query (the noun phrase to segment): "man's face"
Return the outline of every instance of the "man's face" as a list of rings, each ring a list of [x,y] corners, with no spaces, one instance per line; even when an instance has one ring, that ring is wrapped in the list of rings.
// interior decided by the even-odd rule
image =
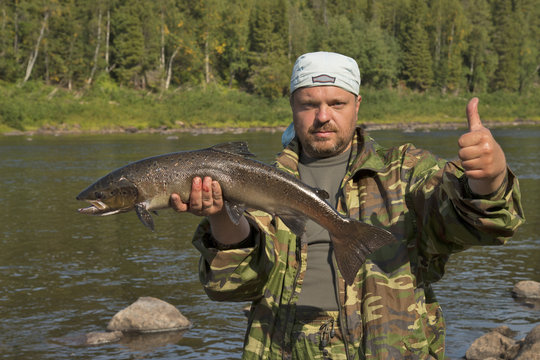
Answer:
[[[350,147],[356,126],[358,110],[362,98],[336,86],[303,87],[295,91],[291,98],[291,105],[295,131],[302,146],[302,150],[309,156],[315,158],[321,158],[339,155]]]

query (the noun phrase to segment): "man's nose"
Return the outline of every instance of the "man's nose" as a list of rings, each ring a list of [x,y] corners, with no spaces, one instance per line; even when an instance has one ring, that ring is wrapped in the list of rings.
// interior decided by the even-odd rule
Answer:
[[[325,123],[331,120],[331,111],[330,107],[324,104],[323,104],[319,106],[319,107],[316,114],[316,120],[322,123]]]

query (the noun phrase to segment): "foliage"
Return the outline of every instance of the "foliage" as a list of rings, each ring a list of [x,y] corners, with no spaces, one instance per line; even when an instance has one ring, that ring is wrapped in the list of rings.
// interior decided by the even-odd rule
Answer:
[[[304,52],[324,50],[343,52],[355,58],[360,64],[364,85],[381,88],[403,86],[418,91],[462,92],[507,90],[526,93],[538,85],[540,65],[540,7],[537,0],[308,0],[159,0],[152,2],[141,0],[70,0],[16,1],[0,0],[0,79],[19,84],[31,79],[77,91],[88,88],[100,74],[105,74],[119,86],[162,93],[172,88],[190,88],[215,84],[232,87],[270,98],[278,98],[287,94],[288,80],[293,61]]]
[[[285,126],[292,120],[288,99],[281,97],[273,100],[215,84],[177,91],[169,91],[162,94],[132,89],[118,85],[112,78],[101,74],[83,97],[72,91],[30,80],[22,86],[0,81],[0,132],[13,130],[30,131],[41,129],[59,131],[123,131],[127,129],[194,129],[202,127],[224,128],[229,127]],[[427,91],[423,93],[405,89],[377,89],[363,86],[359,118],[360,123],[374,123],[447,122],[465,125],[465,106],[470,96],[444,96],[439,92]],[[540,104],[537,100],[540,95],[540,88],[526,95],[502,91],[493,93],[475,94],[480,97],[480,113],[483,121],[509,122],[519,119],[540,121]]]

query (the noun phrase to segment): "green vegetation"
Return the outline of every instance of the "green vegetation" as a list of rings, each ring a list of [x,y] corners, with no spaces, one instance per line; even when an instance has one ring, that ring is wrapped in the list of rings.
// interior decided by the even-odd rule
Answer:
[[[0,0],[0,129],[32,129],[49,126],[94,130],[111,127],[248,126],[272,126],[288,122],[288,84],[293,63],[298,56],[309,51],[336,51],[357,59],[362,75],[362,89],[365,100],[362,112],[363,119],[387,122],[430,121],[461,118],[463,103],[474,94],[482,94],[481,115],[499,121],[537,118],[540,80],[540,7],[537,0],[158,0],[64,0],[16,1]]]
[[[178,87],[189,88],[216,84],[272,98],[286,96],[292,64],[299,55],[311,51],[336,51],[352,57],[359,62],[364,85],[377,88],[405,86],[418,91],[435,90],[443,93],[488,92],[503,90],[525,93],[538,84],[540,65],[540,11],[537,0],[186,0],[78,0],[0,1],[0,79],[18,84],[33,80],[73,90],[88,89],[101,74],[107,74],[111,80],[121,86],[158,92]]]
[[[98,131],[107,130],[160,128],[230,127],[273,126],[285,125],[290,117],[288,101],[284,98],[273,100],[218,86],[210,86],[205,89],[194,89],[182,91],[171,91],[161,96],[151,92],[119,87],[114,82],[103,81],[97,83],[90,92],[82,96],[64,89],[32,82],[28,82],[22,87],[0,83],[0,131],[49,129],[75,131]]]
[[[101,77],[88,93],[83,95],[53,86],[48,86],[35,82],[28,82],[22,87],[0,82],[0,132],[45,130],[62,131],[118,131],[128,129],[188,129],[204,127],[222,128],[227,127],[256,127],[285,126],[291,121],[288,98],[272,99],[217,85],[186,90],[170,91],[160,95],[147,91],[135,90],[119,86],[114,82]],[[465,106],[470,96],[445,96],[437,92],[416,92],[409,90],[378,89],[361,88],[363,99],[360,109],[360,122],[383,124],[410,123],[459,123],[465,125]],[[540,91],[528,95],[506,92],[480,94],[480,115],[485,121],[510,122],[518,119],[540,121]]]

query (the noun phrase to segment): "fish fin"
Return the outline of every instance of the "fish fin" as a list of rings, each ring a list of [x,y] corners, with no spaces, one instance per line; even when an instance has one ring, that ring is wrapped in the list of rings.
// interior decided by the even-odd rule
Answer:
[[[248,144],[242,141],[237,142],[230,142],[218,144],[211,147],[211,149],[228,153],[250,157],[255,157],[255,155],[249,151]]]
[[[147,227],[153,231],[154,231],[154,223],[152,217],[150,213],[146,208],[146,207],[143,203],[139,203],[135,205],[135,210],[141,222]]]
[[[232,222],[236,225],[238,225],[243,214],[245,210],[245,209],[242,205],[236,204],[226,201],[225,202],[225,208],[228,215]]]
[[[278,215],[283,222],[294,234],[298,236],[302,236],[305,231],[306,222],[307,218],[297,215],[294,214],[290,215],[278,214]]]
[[[352,285],[357,274],[360,268],[365,261],[367,256],[382,247],[398,240],[389,232],[385,230],[356,220],[348,219],[341,234],[330,234],[338,267],[347,285]]]
[[[328,200],[330,197],[327,191],[326,191],[322,189],[314,189],[316,194],[322,199],[324,200]]]

